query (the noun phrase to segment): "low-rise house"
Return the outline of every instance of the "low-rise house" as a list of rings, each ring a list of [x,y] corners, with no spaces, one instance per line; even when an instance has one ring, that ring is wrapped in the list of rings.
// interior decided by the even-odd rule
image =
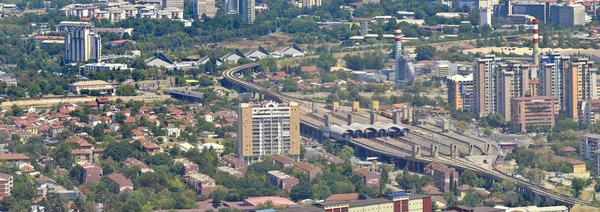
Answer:
[[[199,173],[199,168],[197,164],[188,160],[187,158],[177,158],[179,159],[174,159],[174,162],[177,163],[182,163],[184,167],[184,175],[188,175],[192,174]]]
[[[71,150],[71,154],[72,154],[75,161],[75,163],[82,164],[91,163],[93,159],[92,154],[93,153],[91,149],[73,149],[75,150]]]
[[[30,159],[27,155],[21,154],[0,154],[0,162],[3,163],[8,163],[12,164],[16,166],[20,164],[26,163],[30,163]]]
[[[457,187],[459,176],[457,171],[442,164],[432,163],[425,166],[425,174],[431,176],[437,188],[442,192],[449,192],[450,190],[451,180]]]
[[[231,155],[225,155],[220,158],[220,161],[229,167],[231,167],[244,174],[247,172],[248,168],[248,164],[238,159],[235,156]]]
[[[160,152],[160,146],[159,146],[156,144],[155,143],[143,140],[140,141],[141,146],[141,150],[144,152],[149,153],[147,154],[153,155]]]
[[[354,167],[353,170],[361,175],[362,179],[365,184],[367,188],[376,187],[378,187],[380,184],[380,174],[375,172],[372,172],[362,168],[358,167]]]
[[[219,173],[228,173],[228,174],[237,178],[243,178],[244,176],[245,175],[235,169],[230,167],[224,166],[219,166],[221,167],[217,167],[216,172]]]
[[[172,128],[167,128],[166,131],[166,136],[169,137],[176,138],[180,137],[181,131],[181,129],[179,128],[174,127]]]
[[[137,167],[140,169],[140,173],[153,172],[155,171],[152,169],[146,164],[145,163],[134,158],[128,158],[122,162],[124,167],[127,168]]]
[[[339,164],[344,163],[344,160],[326,152],[320,152],[317,154],[317,158],[322,162],[325,164],[331,164],[329,163]]]
[[[322,174],[322,170],[319,168],[303,162],[298,162],[294,164],[294,168],[299,170],[303,172],[308,175],[310,181],[314,180],[317,176],[318,174]]]
[[[293,187],[299,183],[299,181],[297,178],[287,175],[284,173],[280,171],[273,170],[268,172],[268,177],[272,185],[283,189],[289,192]]]
[[[81,166],[84,168],[83,175],[83,184],[87,184],[86,185],[91,182],[98,182],[100,181],[102,176],[103,176],[103,172],[101,168],[95,165],[91,164],[85,164]]]
[[[283,169],[292,168],[294,167],[295,161],[292,159],[281,155],[275,154],[271,155],[274,165],[275,165]]]
[[[114,173],[108,176],[108,181],[109,183],[113,183],[117,185],[119,189],[119,192],[125,192],[125,193],[134,191],[133,190],[133,185],[132,181],[128,179],[122,175],[120,174]]]
[[[216,185],[215,180],[212,178],[210,176],[198,173],[193,173],[195,174],[190,174],[185,176],[185,181],[188,186],[199,194],[202,195],[210,195],[214,189]]]

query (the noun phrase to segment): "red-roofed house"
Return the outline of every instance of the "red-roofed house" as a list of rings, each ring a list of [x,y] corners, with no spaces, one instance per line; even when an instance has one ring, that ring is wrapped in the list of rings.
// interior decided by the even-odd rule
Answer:
[[[132,181],[128,179],[122,175],[120,174],[114,173],[108,176],[108,181],[109,183],[113,183],[117,185],[119,189],[119,192],[132,192],[133,190],[133,185]]]
[[[299,170],[303,172],[309,176],[309,181],[310,181],[314,180],[317,176],[318,174],[322,174],[322,170],[319,168],[303,162],[298,162],[294,164],[294,168]]]
[[[380,174],[373,172],[371,172],[365,169],[358,167],[354,167],[353,170],[361,175],[362,179],[365,184],[367,188],[376,187],[378,187],[380,184]]]
[[[147,153],[151,155],[158,153],[160,150],[160,146],[159,146],[156,144],[155,143],[143,140],[140,141],[142,151]]]
[[[0,162],[5,163],[11,163],[15,165],[17,165],[23,163],[28,163],[30,162],[30,158],[26,155],[22,154],[0,154]]]
[[[88,183],[93,182],[99,182],[103,174],[101,173],[103,173],[101,168],[95,165],[91,164],[85,164],[87,165],[83,165],[84,173],[83,171],[84,176],[83,183],[87,185]]]

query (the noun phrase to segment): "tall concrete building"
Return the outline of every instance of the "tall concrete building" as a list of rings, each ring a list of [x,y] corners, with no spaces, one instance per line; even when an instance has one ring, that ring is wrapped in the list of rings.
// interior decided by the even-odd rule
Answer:
[[[597,69],[593,67],[594,62],[586,58],[574,58],[568,62],[568,67],[563,72],[563,86],[562,88],[564,92],[561,104],[562,107],[568,117],[574,119],[578,119],[581,108],[581,105],[584,100],[591,99],[597,99],[596,87],[596,75]]]
[[[251,24],[254,22],[255,18],[255,0],[239,0],[238,9],[239,14],[249,23]]]
[[[194,6],[194,16],[200,18],[204,13],[207,17],[211,18],[214,18],[216,14],[215,1],[216,0],[196,0]]]
[[[579,123],[584,124],[594,124],[598,123],[599,120],[600,122],[600,99],[590,99],[583,101],[581,104],[581,108],[579,114]]]
[[[87,22],[69,22],[66,28],[67,32],[67,36],[65,36],[65,60],[67,63],[83,61],[89,61],[91,60],[96,62],[100,61],[102,47],[101,43],[101,39],[99,35],[95,33],[94,27],[91,23]]]
[[[265,156],[275,154],[287,155],[295,159],[299,159],[301,142],[300,133],[300,110],[298,104],[294,102],[287,104],[280,104],[272,102],[261,104],[252,104],[242,103],[239,108],[238,115],[238,153],[239,159],[249,163],[258,162],[263,160]]]
[[[454,105],[454,110],[460,110],[471,111],[473,110],[475,94],[474,93],[473,74],[470,74],[466,76],[456,75],[449,77],[447,81],[448,95],[448,103]]]
[[[525,96],[529,88],[528,84],[530,68],[529,64],[518,61],[509,61],[505,62],[501,62],[496,65],[496,85],[493,86],[496,90],[495,96],[496,108],[495,112],[500,114],[504,117],[505,121],[510,121],[511,117],[511,99],[513,98]]]
[[[400,82],[411,81],[414,79],[414,66],[412,58],[406,53],[402,49],[402,32],[400,27],[395,28],[395,49],[394,53],[396,78],[396,83]]]
[[[547,5],[544,3],[513,3],[512,6],[511,10],[511,14],[515,14],[528,15],[535,17],[538,20],[543,23],[546,23],[548,15],[547,12],[548,12]]]
[[[163,9],[168,8],[177,8],[181,10],[182,11],[184,11],[184,0],[162,0],[162,7]]]
[[[473,79],[474,81],[475,98],[474,107],[474,112],[478,114],[483,117],[487,115],[492,114],[496,111],[496,104],[494,96],[496,95],[496,91],[495,87],[496,83],[495,70],[496,65],[499,59],[493,55],[489,55],[482,58],[478,58],[475,60],[474,75]]]
[[[490,28],[492,24],[492,12],[490,8],[480,8],[479,11],[480,17],[479,22],[479,26],[482,27],[486,25],[488,25]]]
[[[563,71],[568,65],[569,57],[562,56],[560,53],[553,52],[549,52],[545,55],[540,57],[539,61],[538,74],[538,78],[540,81],[540,87],[539,96],[551,96],[555,97],[559,99],[559,105],[562,111],[563,109],[561,103],[563,99]]]
[[[564,3],[560,3],[550,6],[550,22],[560,25],[564,26],[571,27],[579,25],[585,25],[585,6],[577,4],[571,5],[567,5]]]

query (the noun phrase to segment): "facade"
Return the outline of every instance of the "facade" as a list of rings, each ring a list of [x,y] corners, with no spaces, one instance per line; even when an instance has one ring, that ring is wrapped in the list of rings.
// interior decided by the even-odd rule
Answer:
[[[236,0],[239,1],[238,8],[238,13],[250,24],[252,24],[254,22],[255,18],[255,4],[256,4],[255,0]]]
[[[472,111],[473,110],[475,95],[474,91],[473,74],[466,75],[468,76],[456,75],[448,78],[447,82],[448,94],[448,103],[453,104],[455,109],[458,110]]]
[[[211,18],[214,18],[216,14],[215,1],[216,0],[196,0],[194,6],[194,16],[200,18],[204,13],[207,17]]]
[[[73,83],[69,85],[69,91],[74,93],[77,94],[81,94],[82,89],[83,90],[87,90],[89,91],[96,90],[102,93],[110,94],[112,95],[115,91],[115,89],[113,85],[107,82],[99,80],[94,80],[92,81],[81,81]]]
[[[520,97],[511,99],[511,114],[512,116],[511,121],[513,125],[512,127],[515,132],[526,132],[528,127],[544,127],[553,128],[555,123],[555,118],[558,113],[558,99],[551,96],[535,96],[533,97]]]
[[[100,36],[96,33],[92,24],[88,22],[71,22],[66,29],[68,33],[65,39],[65,60],[67,63],[78,62],[83,62],[92,60],[93,61],[100,62],[101,52],[102,48]]]
[[[293,187],[299,183],[299,181],[297,178],[287,175],[283,172],[274,170],[275,171],[269,171],[268,173],[268,177],[272,185],[283,189],[289,192]]]
[[[322,2],[322,0],[290,0],[289,2],[290,4],[300,8],[304,7],[308,7],[308,8],[312,7],[316,7],[321,6]],[[378,1],[377,3],[379,3]]]
[[[442,164],[434,163],[430,163],[425,168],[425,173],[431,176],[434,182],[436,187],[442,192],[449,192],[451,187],[452,182],[456,187],[458,184],[459,175],[457,171],[452,168],[449,168]]]
[[[118,186],[119,192],[132,192],[133,190],[133,186],[134,186],[131,180],[128,179],[122,175],[121,174],[113,173],[108,176],[108,182],[116,184]]]
[[[473,80],[474,80],[475,101],[474,104],[474,112],[478,114],[482,117],[486,115],[493,114],[496,110],[496,104],[494,96],[496,95],[496,90],[495,85],[496,79],[494,74],[496,68],[496,64],[499,59],[492,55],[488,55],[483,58],[479,58],[475,60],[475,67]]]
[[[322,170],[319,168],[314,166],[307,163],[301,162],[297,162],[294,164],[294,168],[304,173],[309,177],[309,181],[316,179],[317,175],[322,174]]]
[[[487,8],[480,8],[479,11],[480,15],[480,19],[479,26],[482,27],[487,25],[491,27],[492,21],[492,13],[491,9]]]
[[[563,76],[562,72],[568,65],[569,57],[563,56],[559,53],[548,52],[548,53],[540,58],[540,63],[538,69],[538,78],[540,81],[540,92],[539,92],[541,96],[553,96],[559,99],[559,105],[562,111],[563,110],[561,102],[563,101]]]
[[[512,5],[512,14],[527,15],[535,17],[535,18],[543,23],[546,23],[548,15],[546,14],[548,13],[547,6],[545,3],[515,3],[513,4]]]
[[[583,124],[596,124],[600,119],[600,99],[590,99],[583,101],[581,104],[581,108],[579,114],[579,122]]]
[[[581,158],[585,160],[589,160],[592,159],[592,154],[593,156],[594,152],[598,150],[598,145],[600,142],[600,135],[596,134],[589,133],[581,136],[580,141],[580,149],[579,153]]]
[[[85,74],[89,74],[89,72],[94,71],[100,71],[119,70],[123,70],[128,69],[128,68],[127,64],[111,63],[93,63],[89,64],[86,64],[82,66],[80,66],[80,70]]]
[[[496,71],[496,86],[494,86],[496,90],[496,95],[493,96],[496,98],[496,112],[502,115],[506,121],[510,121],[511,116],[510,112],[510,103],[512,98],[525,96],[526,93],[529,87],[528,82],[530,69],[529,64],[517,61],[508,61],[500,63],[496,66],[497,70]]]
[[[190,174],[185,176],[185,181],[188,186],[199,194],[202,195],[209,195],[214,189],[216,185],[215,180],[212,178],[210,176],[198,173],[193,173],[195,174]]]
[[[540,83],[539,79],[530,79],[528,85],[529,83],[529,86],[527,94],[529,96],[539,96],[539,91]]]
[[[10,196],[13,185],[13,176],[7,174],[1,173],[0,174],[0,200],[4,198],[6,196]]]
[[[238,124],[238,152],[240,160],[250,163],[263,160],[264,156],[275,154],[283,154],[288,155],[293,158],[298,158],[300,153],[300,112],[298,104],[294,102],[287,104],[280,104],[272,102],[268,102],[260,105],[253,105],[244,103],[240,104],[238,112],[239,121]]]
[[[593,67],[593,61],[591,61],[586,58],[575,58],[568,62],[567,68],[563,70],[563,86],[562,88],[564,92],[561,106],[569,118],[575,119],[579,119],[579,112],[581,109],[582,101],[584,100],[597,98],[596,89],[596,68]]]
[[[170,8],[176,8],[182,11],[184,11],[184,0],[162,0],[162,7],[163,9]]]
[[[564,26],[571,27],[579,25],[585,25],[585,7],[579,4],[567,5],[563,3],[560,3],[550,6],[550,22],[560,25]]]
[[[103,176],[103,172],[101,168],[97,166],[90,164],[86,164],[88,165],[83,165],[84,172],[83,170],[84,179],[83,180],[84,184],[87,184],[91,182],[98,182],[100,181],[102,176]]]

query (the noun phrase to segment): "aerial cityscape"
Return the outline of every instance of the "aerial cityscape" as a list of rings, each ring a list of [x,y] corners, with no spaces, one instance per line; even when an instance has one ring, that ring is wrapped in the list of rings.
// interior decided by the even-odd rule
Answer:
[[[6,0],[0,2],[0,211],[52,212],[57,211],[108,212],[116,211],[246,212],[570,212],[600,211],[600,21],[595,0],[135,0],[128,1],[80,0],[66,1]]]

